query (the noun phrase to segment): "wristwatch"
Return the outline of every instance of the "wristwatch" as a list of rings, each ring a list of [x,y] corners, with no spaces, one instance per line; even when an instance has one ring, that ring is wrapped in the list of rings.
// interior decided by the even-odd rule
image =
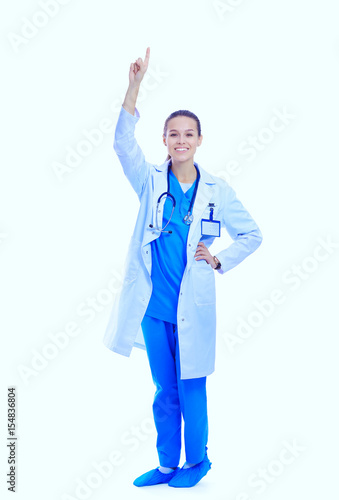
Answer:
[[[215,255],[214,257],[213,255],[213,258],[215,262],[217,265],[214,269],[216,270],[220,268],[221,267],[221,263],[220,262]]]

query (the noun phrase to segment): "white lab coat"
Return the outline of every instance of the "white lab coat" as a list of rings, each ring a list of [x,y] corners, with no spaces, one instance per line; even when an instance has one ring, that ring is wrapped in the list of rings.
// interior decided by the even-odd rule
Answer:
[[[234,190],[225,180],[210,174],[195,162],[200,171],[200,180],[193,209],[193,221],[189,229],[187,244],[187,263],[181,283],[177,311],[177,323],[181,369],[181,379],[196,378],[206,376],[215,371],[216,323],[216,309],[215,272],[223,274],[238,264],[258,248],[262,240],[262,235],[257,225],[248,212],[237,198]],[[106,347],[119,354],[129,356],[133,347],[145,348],[141,325],[152,292],[151,271],[152,262],[151,241],[159,237],[161,233],[148,225],[152,224],[156,227],[155,214],[158,197],[167,190],[167,171],[169,160],[159,166],[146,161],[143,153],[134,136],[135,126],[140,117],[138,108],[133,115],[121,108],[115,132],[114,148],[122,165],[125,174],[139,198],[140,205],[136,223],[130,241],[125,264],[123,284],[115,298],[103,340]],[[216,271],[203,259],[195,260],[194,255],[201,237],[201,218],[209,218],[209,202],[215,202],[214,219],[221,221],[221,228],[225,228],[233,240],[229,247],[215,254],[221,263],[221,268]],[[163,204],[161,202],[157,220],[160,226],[162,220]],[[203,241],[207,247],[211,246],[214,238]]]

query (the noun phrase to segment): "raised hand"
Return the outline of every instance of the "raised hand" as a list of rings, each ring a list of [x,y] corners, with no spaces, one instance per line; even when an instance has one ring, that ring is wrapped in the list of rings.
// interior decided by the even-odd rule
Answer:
[[[144,61],[139,57],[135,62],[130,64],[129,78],[130,86],[139,86],[147,70],[150,56],[150,47],[147,47],[145,59]]]

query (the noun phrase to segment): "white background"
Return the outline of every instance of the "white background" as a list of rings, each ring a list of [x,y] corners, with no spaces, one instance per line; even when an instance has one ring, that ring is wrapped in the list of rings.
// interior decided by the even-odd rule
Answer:
[[[7,387],[17,387],[17,500],[134,498],[199,497],[221,500],[288,500],[332,498],[337,490],[338,408],[338,272],[339,268],[338,185],[338,63],[339,59],[338,8],[337,1],[245,0],[126,1],[122,2],[72,0],[45,15],[47,1],[16,1],[1,7],[2,59],[0,225],[1,307],[1,495],[7,493]],[[209,456],[213,467],[194,489],[180,490],[161,485],[143,489],[132,485],[134,478],[158,465],[152,409],[154,389],[145,351],[134,348],[130,359],[112,352],[101,343],[114,297],[106,292],[109,282],[117,283],[138,210],[138,201],[112,148],[115,124],[128,84],[129,64],[145,54],[147,46],[151,46],[150,69],[154,75],[136,103],[141,115],[135,135],[149,161],[161,165],[168,155],[161,138],[166,117],[176,109],[187,108],[199,116],[204,139],[194,158],[206,171],[227,179],[264,234],[261,247],[238,266],[222,276],[217,273],[217,370],[208,378]],[[111,121],[111,131],[67,172],[57,176],[56,164],[66,165],[67,151],[79,148],[87,130],[97,129],[102,120]],[[78,335],[65,335],[68,345],[54,349],[54,358],[43,361],[42,355],[53,342],[51,335],[62,332],[74,321]],[[250,160],[238,147],[251,136],[262,138],[261,149]],[[277,109],[290,117],[279,133],[265,131]],[[103,478],[94,466],[112,459],[115,450],[121,458]],[[210,250],[216,252],[232,243],[226,231]],[[261,469],[267,469],[262,489],[249,482],[250,476],[258,478]],[[280,304],[266,303],[266,315],[257,308],[280,290]],[[253,323],[247,335],[238,331],[242,322]],[[240,167],[233,174],[229,166],[234,159]],[[295,443],[295,455],[282,451]],[[229,341],[231,333],[239,342],[232,347]],[[333,243],[319,251],[320,241]],[[93,315],[80,315],[91,309]]]

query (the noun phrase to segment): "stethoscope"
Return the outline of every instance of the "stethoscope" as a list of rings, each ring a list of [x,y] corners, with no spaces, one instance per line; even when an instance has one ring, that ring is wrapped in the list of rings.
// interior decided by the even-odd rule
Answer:
[[[156,212],[156,225],[157,223],[157,219],[158,209],[161,199],[165,196],[169,197],[172,202],[172,211],[168,221],[162,230],[158,227],[154,228],[161,232],[173,233],[171,230],[165,230],[171,219],[173,214],[176,203],[174,196],[170,192],[170,172],[171,162],[168,166],[167,177],[167,191],[161,194],[158,199],[157,203]],[[183,221],[186,225],[190,225],[193,221],[193,216],[192,212],[198,186],[200,177],[200,173],[198,168],[194,165],[197,171],[197,176],[194,191],[192,196],[187,214],[183,217]],[[149,227],[153,228],[153,224],[150,224]]]

